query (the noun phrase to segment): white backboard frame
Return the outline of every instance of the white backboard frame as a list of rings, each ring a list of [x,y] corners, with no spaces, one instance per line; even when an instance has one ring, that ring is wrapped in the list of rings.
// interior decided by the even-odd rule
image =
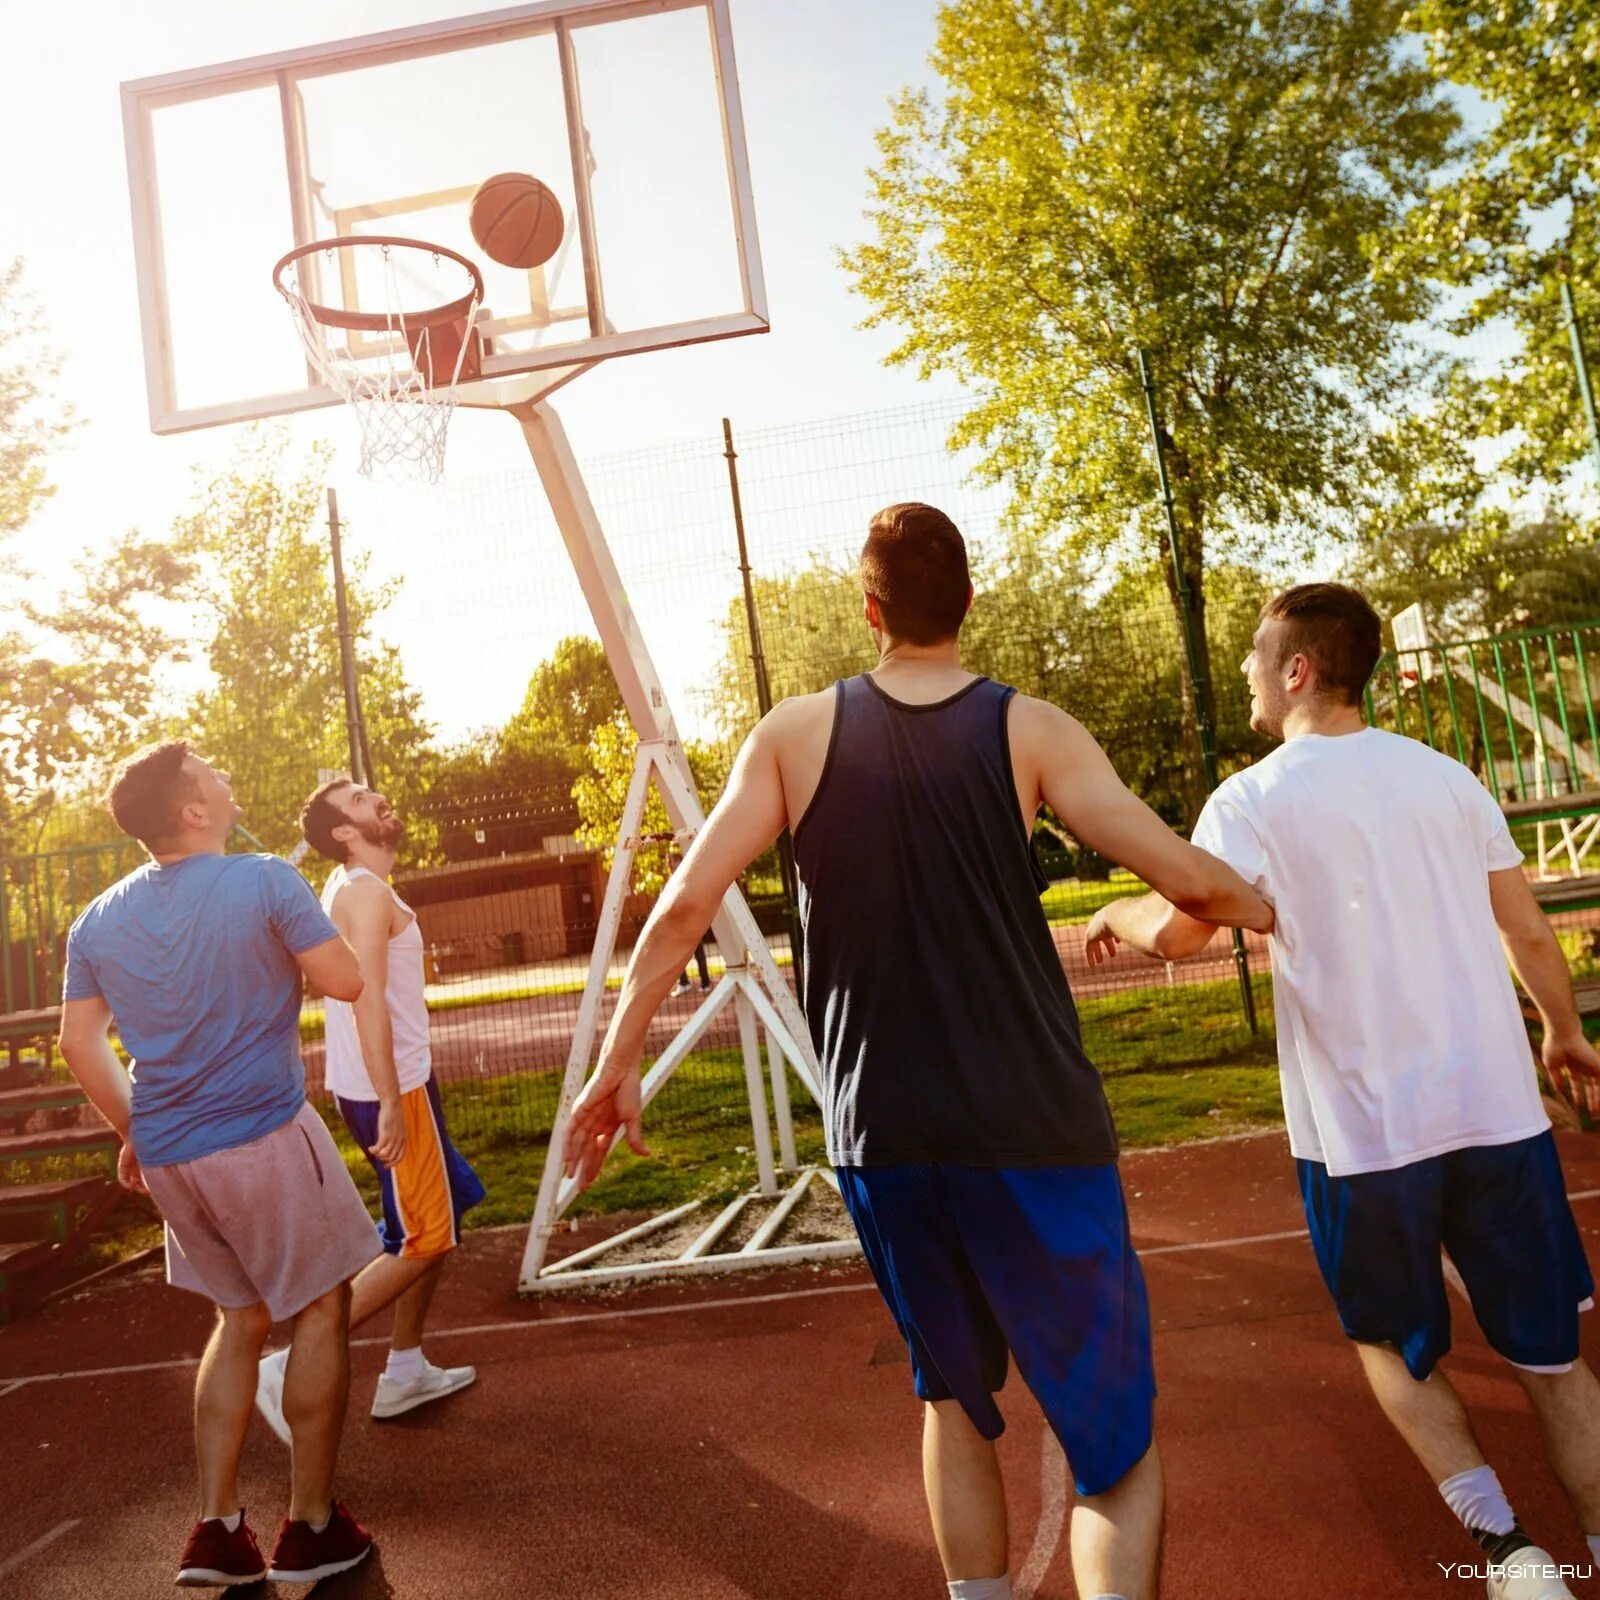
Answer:
[[[464,387],[459,398],[466,405],[505,407],[548,392],[602,360],[652,350],[764,332],[770,328],[727,0],[537,0],[530,4],[123,83],[121,90],[137,280],[151,429],[166,434],[334,406],[341,398],[308,371],[305,388],[189,407],[179,405],[168,309],[168,277],[163,253],[152,118],[163,107],[253,88],[277,87],[283,105],[293,236],[284,238],[284,250],[312,242],[311,211],[299,168],[288,153],[296,142],[290,85],[302,79],[519,37],[554,27],[561,55],[569,136],[583,124],[570,28],[581,24],[704,9],[708,17],[732,212],[732,231],[743,304],[727,314],[617,333],[606,321],[600,279],[586,238],[591,228],[585,173],[575,173],[579,194],[575,224],[585,237],[589,337],[534,349],[487,355],[482,383]],[[273,262],[260,263],[265,288]]]

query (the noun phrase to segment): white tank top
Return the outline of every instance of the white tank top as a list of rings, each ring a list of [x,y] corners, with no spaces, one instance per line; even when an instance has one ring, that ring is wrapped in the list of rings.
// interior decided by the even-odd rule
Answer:
[[[390,939],[385,997],[390,1019],[399,1089],[404,1094],[426,1083],[431,1071],[429,1024],[425,1000],[424,944],[416,916],[391,886],[384,884],[407,920],[401,932]],[[325,999],[325,1074],[328,1091],[352,1101],[376,1101],[378,1097],[363,1060],[352,1003]],[[346,884],[361,876],[377,877],[362,866],[349,869],[339,866],[331,874],[320,897],[323,908],[331,916],[336,896]]]

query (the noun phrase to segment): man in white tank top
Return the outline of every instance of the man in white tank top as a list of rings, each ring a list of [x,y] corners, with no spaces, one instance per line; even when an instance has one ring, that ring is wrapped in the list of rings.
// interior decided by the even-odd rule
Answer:
[[[1449,1348],[1451,1310],[1440,1257],[1447,1250],[1489,1344],[1512,1365],[1536,1412],[1551,1462],[1600,1560],[1600,1384],[1578,1353],[1578,1317],[1594,1290],[1537,1083],[1507,959],[1544,1019],[1542,1058],[1552,1085],[1595,1105],[1600,1058],[1585,1039],[1564,957],[1523,875],[1521,855],[1498,804],[1467,768],[1421,743],[1364,725],[1361,696],[1381,651],[1380,620],[1356,590],[1317,583],[1289,590],[1268,603],[1244,669],[1252,691],[1252,726],[1285,742],[1216,789],[1195,828],[1194,842],[1231,864],[1275,909],[1272,960],[1284,1107],[1317,1261],[1379,1402],[1487,1557],[1491,1600],[1556,1600],[1570,1594],[1553,1560],[1520,1528],[1455,1391],[1435,1363]],[[1154,895],[1108,905],[1087,931],[1091,960],[1104,960],[1120,941],[1165,960],[1199,952],[1216,931]]]
[[[422,1355],[423,1326],[449,1254],[458,1242],[461,1215],[484,1197],[483,1186],[449,1138],[431,1062],[423,941],[416,916],[388,883],[405,827],[383,795],[345,779],[320,786],[304,805],[301,820],[302,835],[324,857],[336,863],[323,892],[321,905],[356,953],[366,983],[360,1002],[325,1001],[326,1083],[352,1136],[372,1163],[382,1193],[381,1254],[353,1281],[350,1323],[353,1328],[393,1302],[395,1309],[389,1356],[371,1409],[375,1418],[393,1417],[462,1389],[476,1380],[473,1367],[438,1368]],[[282,1352],[262,1360],[257,1404],[281,1437]]]

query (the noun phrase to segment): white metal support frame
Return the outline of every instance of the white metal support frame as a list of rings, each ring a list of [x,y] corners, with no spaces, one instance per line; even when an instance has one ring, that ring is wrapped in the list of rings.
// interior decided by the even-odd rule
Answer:
[[[594,1057],[606,980],[615,951],[651,783],[657,786],[679,843],[686,846],[706,821],[672,714],[569,442],[552,407],[541,401],[514,408],[639,742],[588,971],[552,1127],[550,1144],[523,1257],[519,1288],[528,1293],[577,1280],[636,1278],[677,1270],[710,1271],[720,1264],[737,1266],[851,1253],[854,1241],[770,1252],[744,1250],[726,1258],[709,1253],[716,1231],[706,1230],[707,1250],[624,1268],[587,1267],[587,1259],[604,1253],[600,1246],[547,1269],[546,1258],[554,1227],[577,1193],[563,1173],[562,1153],[571,1111]],[[805,1020],[737,886],[729,889],[712,925],[725,965],[724,974],[642,1081],[646,1107],[712,1023],[731,1004],[735,1010],[751,1112],[760,1194],[778,1194],[765,1080],[770,1072],[778,1132],[778,1153],[786,1170],[797,1166],[783,1063],[788,1061],[812,1096],[821,1099]],[[681,1209],[629,1233],[630,1242],[683,1216]],[[765,1073],[758,1024],[768,1047]]]

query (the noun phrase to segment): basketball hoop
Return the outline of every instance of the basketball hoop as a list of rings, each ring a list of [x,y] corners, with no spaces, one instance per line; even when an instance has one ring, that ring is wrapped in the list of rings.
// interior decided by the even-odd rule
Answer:
[[[284,298],[313,370],[356,412],[361,428],[360,470],[365,476],[376,467],[393,467],[433,483],[441,477],[448,428],[461,385],[479,379],[484,341],[475,326],[485,292],[480,270],[470,259],[444,246],[393,236],[346,236],[311,242],[286,254],[273,269],[273,285]],[[384,308],[354,312],[327,303],[323,272],[338,280],[331,287],[344,304],[363,303]]]

